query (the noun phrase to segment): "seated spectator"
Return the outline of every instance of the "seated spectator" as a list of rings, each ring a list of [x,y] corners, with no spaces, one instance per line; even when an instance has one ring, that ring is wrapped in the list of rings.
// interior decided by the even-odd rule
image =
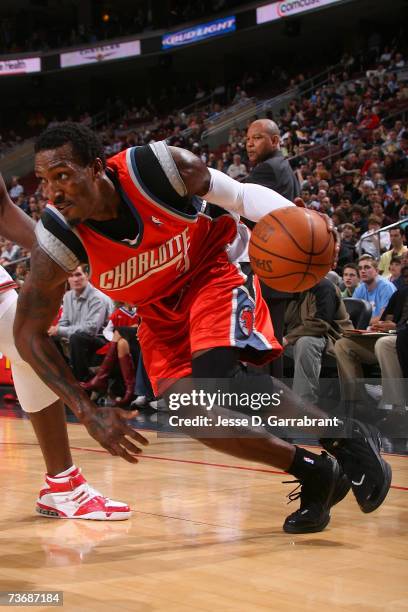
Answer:
[[[345,224],[346,220],[346,216],[345,215],[341,209],[337,209],[333,212],[332,216],[332,220],[335,227],[338,228]]]
[[[368,219],[368,231],[364,232],[356,245],[356,250],[359,256],[367,254],[375,259],[379,259],[380,255],[390,248],[390,237],[388,231],[383,231],[379,233],[374,233],[381,229],[381,219],[371,214]]]
[[[408,250],[406,246],[404,246],[404,230],[400,227],[389,230],[391,249],[382,254],[380,259],[378,268],[380,273],[386,278],[389,276],[390,272],[389,268],[392,258],[397,256],[401,257],[403,253]]]
[[[344,298],[349,298],[353,297],[354,291],[359,284],[359,274],[358,265],[354,263],[350,263],[345,265],[343,269],[343,273],[342,277],[344,288],[341,292],[341,296]]]
[[[21,262],[16,265],[16,269],[14,275],[13,274],[14,279],[20,287],[24,284],[28,271],[27,263],[25,262]]]
[[[376,261],[368,255],[362,255],[358,261],[358,266],[360,279],[360,283],[353,293],[353,298],[363,299],[370,303],[372,307],[372,318],[369,325],[372,325],[380,320],[384,310],[387,305],[392,294],[396,291],[396,287],[389,281],[378,275],[378,265]]]
[[[123,304],[110,315],[108,323],[103,332],[104,337],[108,340],[108,344],[97,352],[105,355],[103,361],[96,374],[90,381],[81,383],[83,388],[87,391],[107,391],[109,379],[118,362],[125,387],[125,393],[123,397],[116,398],[115,406],[128,406],[134,398],[135,382],[136,378],[135,365],[138,361],[140,351],[137,339],[137,329],[140,323],[140,318],[137,314],[136,309],[129,304]]]
[[[11,182],[11,186],[9,190],[9,194],[11,199],[15,202],[16,202],[17,198],[22,195],[24,194],[24,190],[23,186],[19,183],[19,179],[17,176],[13,176]]]
[[[389,217],[384,214],[384,208],[382,203],[378,202],[374,202],[372,206],[372,215],[373,215],[379,218],[381,222],[381,227],[386,227],[390,225],[391,225],[392,221]]]
[[[398,290],[399,287],[399,283],[401,279],[401,269],[402,267],[401,258],[397,256],[393,256],[391,260],[389,268],[389,274],[386,278],[395,285]]]
[[[340,248],[338,258],[338,266],[342,268],[348,263],[354,262],[356,257],[355,248],[356,243],[355,234],[355,229],[353,225],[349,223],[345,223],[345,224],[341,226],[340,243]]]
[[[309,208],[312,200],[312,196],[311,192],[309,188],[302,188],[301,191],[300,197],[302,198],[305,203],[306,207]]]
[[[372,401],[367,396],[362,380],[364,376],[362,364],[380,364],[383,388],[383,402],[400,407],[405,406],[406,396],[401,380],[403,376],[396,349],[397,335],[393,334],[379,338],[375,336],[360,336],[353,338],[343,338],[337,341],[334,348],[336,357],[343,398],[354,402],[359,400],[372,405]],[[372,330],[380,332],[387,332],[406,328],[408,317],[408,266],[404,266],[401,274],[404,280],[405,288],[393,293],[380,319],[372,325]]]
[[[241,157],[238,153],[233,156],[233,163],[229,166],[227,170],[227,174],[234,179],[238,179],[244,178],[248,174],[246,166],[241,161]]]
[[[283,339],[283,345],[285,349],[285,355],[294,360],[294,370],[293,391],[305,401],[316,402],[317,398],[322,359],[324,352],[333,353],[333,344],[341,337],[342,331],[353,327],[340,295],[339,289],[329,280],[323,279],[313,288],[300,294],[288,303],[285,314],[285,335]]]
[[[391,189],[392,193],[392,198],[388,202],[385,207],[385,214],[391,218],[392,222],[395,222],[399,220],[399,213],[401,209],[406,203],[407,201],[403,195],[401,187],[399,184],[393,184]]]
[[[9,264],[13,262],[18,259],[19,259],[20,255],[20,247],[11,241],[7,240],[3,249],[0,256],[0,264],[5,265]]]
[[[62,316],[56,325],[51,326],[48,332],[55,340],[65,354],[67,352],[73,372],[78,381],[83,381],[89,379],[89,369],[90,357],[105,344],[105,340],[98,337],[112,310],[112,301],[89,283],[86,267],[81,265],[70,275],[68,282],[71,289],[64,294]]]
[[[364,207],[359,205],[354,205],[351,211],[352,223],[355,228],[357,237],[359,236],[368,230],[368,224]]]
[[[346,222],[351,222],[351,214],[353,206],[352,205],[351,196],[348,194],[344,194],[340,199],[339,205],[336,209],[336,212],[337,211],[341,210],[344,214],[346,218]]]
[[[360,197],[357,202],[358,206],[369,209],[371,203],[370,198],[371,194],[375,187],[373,181],[366,179],[362,183],[359,187]]]

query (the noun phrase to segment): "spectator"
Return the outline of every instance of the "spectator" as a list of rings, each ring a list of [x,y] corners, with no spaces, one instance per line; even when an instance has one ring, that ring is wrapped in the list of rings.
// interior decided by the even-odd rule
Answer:
[[[0,264],[5,265],[9,264],[13,262],[19,258],[20,254],[20,247],[12,242],[7,240],[3,249],[2,250],[0,258]]]
[[[396,287],[389,281],[378,275],[378,265],[376,261],[368,255],[362,255],[358,261],[358,266],[361,284],[354,290],[353,298],[363,299],[370,303],[372,307],[372,318],[369,325],[372,325],[378,321],[387,305],[392,294],[396,291]]]
[[[231,178],[239,180],[243,178],[247,175],[247,169],[245,165],[241,161],[241,157],[238,153],[233,156],[233,163],[227,168],[227,173]]]
[[[362,401],[372,406],[372,400],[367,397],[365,388],[361,381],[364,377],[362,364],[380,364],[382,377],[383,391],[383,403],[391,404],[400,407],[405,406],[406,398],[402,381],[403,375],[397,354],[396,342],[398,337],[395,334],[378,338],[374,336],[360,336],[353,338],[343,338],[336,343],[335,351],[343,398],[352,401]],[[393,294],[386,307],[380,320],[373,324],[373,331],[387,332],[405,328],[408,320],[408,266],[405,266],[402,271],[405,287]]]
[[[123,397],[116,398],[115,406],[126,406],[130,404],[134,396],[135,382],[136,378],[135,365],[138,361],[140,351],[137,339],[137,329],[140,323],[140,318],[137,314],[136,308],[129,304],[122,304],[110,315],[108,324],[103,331],[104,337],[108,340],[108,344],[101,348],[97,353],[105,355],[96,375],[90,380],[81,384],[86,391],[106,391],[108,387],[108,380],[118,363],[125,387],[125,393]]]
[[[352,223],[355,228],[357,237],[364,233],[368,230],[368,223],[366,217],[365,209],[359,205],[354,205],[351,212]]]
[[[394,222],[399,221],[399,214],[401,209],[407,202],[403,195],[400,184],[393,184],[391,189],[392,193],[392,197],[387,204],[385,208],[385,214]]]
[[[387,279],[395,285],[398,290],[400,287],[399,285],[401,281],[401,269],[402,265],[401,262],[401,258],[397,256],[393,256],[391,260],[389,269],[390,273]]]
[[[353,297],[354,291],[359,284],[359,273],[357,264],[353,263],[349,263],[344,266],[342,279],[343,279],[344,288],[340,295],[344,298],[349,298]]]
[[[345,216],[347,222],[351,221],[352,204],[351,197],[349,194],[344,194],[340,199],[339,205],[336,209],[336,212],[337,211],[341,210]]]
[[[283,341],[286,356],[294,360],[294,370],[293,391],[305,401],[315,403],[318,397],[319,379],[323,354],[328,352],[333,354],[333,345],[340,338],[343,331],[353,327],[340,295],[339,289],[329,280],[323,279],[314,288],[300,294],[293,300],[289,301],[285,314],[285,334]]]
[[[338,267],[342,269],[345,265],[354,261],[356,257],[355,247],[356,243],[355,234],[355,229],[353,225],[349,223],[345,223],[345,224],[341,226],[341,233],[340,248],[338,258]]]
[[[338,228],[345,224],[346,220],[346,217],[340,208],[339,210],[339,208],[333,212],[332,216],[332,220],[336,228]]]
[[[26,277],[28,273],[28,268],[26,262],[21,262],[16,265],[16,268],[14,276],[14,279],[18,284],[20,288],[24,283]]]
[[[391,259],[396,256],[400,257],[408,250],[406,246],[403,245],[404,239],[404,230],[400,227],[391,229],[389,232],[391,245],[392,248],[381,255],[378,268],[380,273],[386,278],[389,276],[390,272],[389,267],[390,267]]]
[[[368,231],[363,233],[356,245],[356,250],[359,256],[367,254],[375,259],[379,259],[381,254],[388,250],[390,246],[390,237],[388,231],[377,233],[381,228],[381,219],[371,214],[368,220]]]
[[[112,301],[90,284],[85,266],[80,265],[69,277],[70,290],[65,293],[63,301],[63,310],[62,315],[57,325],[51,326],[48,333],[61,347],[65,345],[75,377],[80,381],[86,380],[90,377],[89,369],[90,357],[105,344],[105,340],[97,337],[112,310]]]
[[[360,207],[363,207],[368,209],[370,205],[370,198],[371,194],[374,189],[374,182],[368,179],[364,180],[360,188],[361,197],[360,198],[357,203]]]
[[[11,182],[11,187],[9,191],[10,198],[15,202],[19,196],[23,195],[24,191],[24,190],[23,186],[19,183],[19,179],[17,176],[13,176]]]

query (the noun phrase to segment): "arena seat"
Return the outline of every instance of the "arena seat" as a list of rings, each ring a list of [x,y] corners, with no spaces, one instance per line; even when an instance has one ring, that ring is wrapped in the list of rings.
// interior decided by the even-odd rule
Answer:
[[[365,300],[353,298],[344,298],[344,302],[346,309],[355,328],[356,329],[367,329],[372,316],[372,307],[370,303]]]

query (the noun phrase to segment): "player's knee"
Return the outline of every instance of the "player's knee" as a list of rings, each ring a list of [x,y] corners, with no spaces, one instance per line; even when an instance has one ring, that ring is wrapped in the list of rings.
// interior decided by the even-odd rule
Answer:
[[[240,372],[242,367],[239,362],[238,357],[238,351],[230,347],[218,347],[192,357],[192,374],[193,378],[234,378]]]

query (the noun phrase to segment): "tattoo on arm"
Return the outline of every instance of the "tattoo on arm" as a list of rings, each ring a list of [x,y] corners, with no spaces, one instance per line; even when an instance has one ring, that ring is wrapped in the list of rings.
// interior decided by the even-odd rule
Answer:
[[[88,399],[85,393],[80,388],[71,371],[48,334],[49,329],[62,301],[67,274],[63,271],[37,246],[33,251],[32,260],[32,269],[20,292],[14,330],[17,348],[22,356],[33,368],[46,384],[50,386],[77,414],[81,414]]]

